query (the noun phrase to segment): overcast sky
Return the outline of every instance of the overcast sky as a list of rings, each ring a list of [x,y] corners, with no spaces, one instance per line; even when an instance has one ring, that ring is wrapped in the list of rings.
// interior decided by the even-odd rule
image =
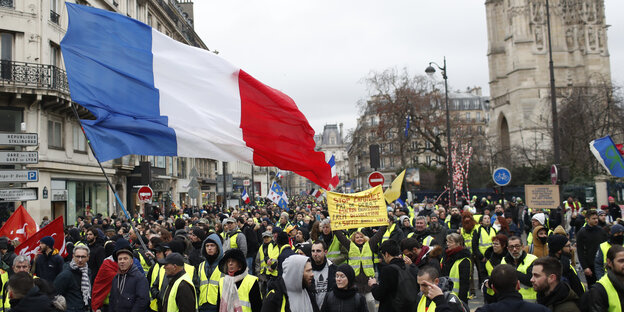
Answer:
[[[220,55],[266,84],[291,96],[317,133],[321,132],[325,124],[343,122],[345,130],[356,126],[357,102],[369,96],[361,79],[373,71],[380,71],[390,67],[407,68],[413,74],[421,74],[431,60],[442,65],[443,56],[447,57],[449,84],[452,89],[464,89],[468,86],[481,86],[488,95],[487,35],[484,0],[400,0],[383,1],[361,0],[315,0],[305,1],[283,0],[197,0],[194,5],[195,29],[210,50],[218,50]],[[607,24],[611,25],[608,31],[612,78],[619,83],[624,83],[624,0],[605,0]]]

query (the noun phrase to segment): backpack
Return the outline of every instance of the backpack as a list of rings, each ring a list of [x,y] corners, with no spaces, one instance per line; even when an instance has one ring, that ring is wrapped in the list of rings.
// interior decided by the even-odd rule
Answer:
[[[414,296],[414,291],[420,289],[416,279],[409,271],[409,266],[406,265],[405,269],[403,269],[399,266],[395,264],[390,264],[397,269],[398,275],[397,288],[396,293],[391,303],[394,310],[402,312],[416,312],[418,308],[418,296]]]

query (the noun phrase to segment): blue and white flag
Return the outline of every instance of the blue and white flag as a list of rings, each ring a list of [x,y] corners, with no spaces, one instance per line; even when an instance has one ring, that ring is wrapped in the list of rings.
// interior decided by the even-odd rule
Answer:
[[[609,174],[618,177],[624,177],[624,160],[620,154],[616,146],[613,141],[609,135],[599,139],[594,140],[590,142],[590,148],[592,152],[601,165],[606,169]]]
[[[280,206],[280,208],[288,210],[287,203],[288,205],[288,198],[286,194],[278,183],[274,182],[273,182],[269,191],[267,198],[279,206]]]

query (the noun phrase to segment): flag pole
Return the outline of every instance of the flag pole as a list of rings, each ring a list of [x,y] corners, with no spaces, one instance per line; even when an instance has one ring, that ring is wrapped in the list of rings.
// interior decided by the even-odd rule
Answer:
[[[109,187],[113,193],[124,214],[129,222],[130,225],[142,247],[145,251],[149,251],[143,240],[140,234],[132,223],[130,216],[114,188],[111,182],[95,152],[90,142],[82,125],[81,120],[79,116],[76,108],[74,102],[71,103],[72,110],[74,114],[80,125],[81,130],[83,134],[87,141],[87,143],[97,162],[104,176]],[[151,266],[155,263],[152,258],[148,257]]]

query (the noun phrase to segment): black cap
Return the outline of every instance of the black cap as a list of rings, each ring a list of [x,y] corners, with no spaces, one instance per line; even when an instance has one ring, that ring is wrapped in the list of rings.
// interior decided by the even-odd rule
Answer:
[[[158,261],[160,265],[173,264],[179,266],[184,266],[184,258],[181,254],[174,252],[168,255],[163,259]]]

